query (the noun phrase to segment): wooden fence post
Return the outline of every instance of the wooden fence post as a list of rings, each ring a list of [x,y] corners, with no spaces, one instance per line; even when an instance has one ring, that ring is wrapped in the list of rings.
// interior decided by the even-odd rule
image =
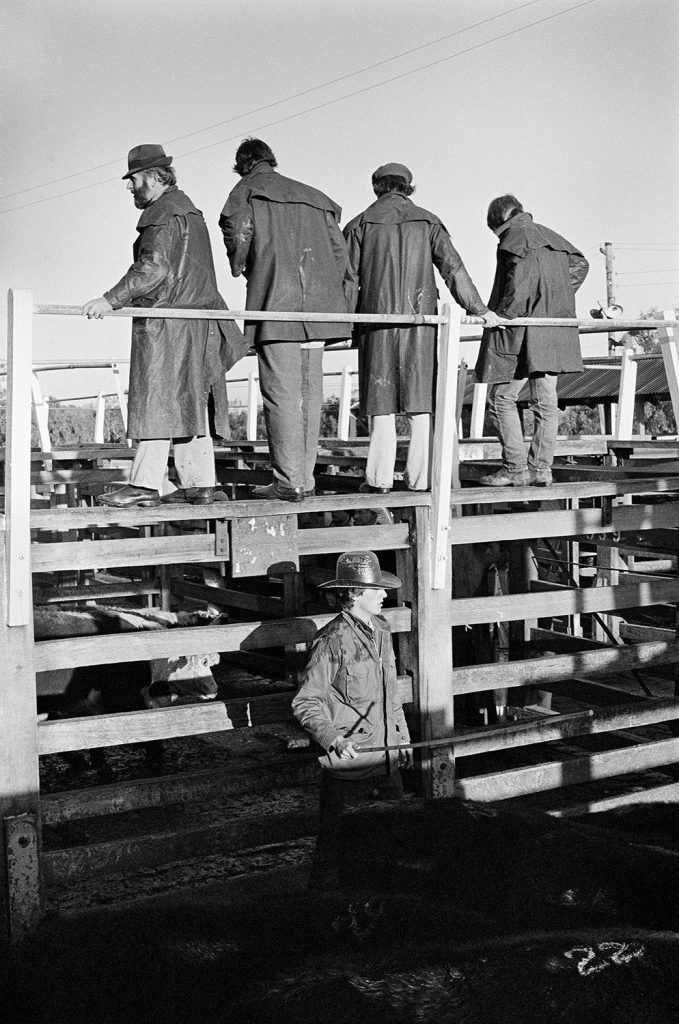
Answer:
[[[251,371],[248,377],[247,415],[246,422],[246,439],[253,441],[257,439],[258,388],[257,379],[255,372]]]
[[[3,855],[0,859],[0,934],[17,942],[37,926],[42,912],[39,854],[39,784],[35,682],[33,659],[32,587],[30,558],[30,460],[32,328],[33,305],[31,292],[24,290],[10,290],[8,296],[8,372],[6,466],[6,527],[0,552],[0,645],[3,652],[4,668],[0,684],[0,815]]]
[[[469,438],[476,439],[484,437],[484,428],[488,389],[488,383],[476,383],[474,386]]]
[[[49,402],[44,398],[39,380],[36,374],[32,372],[31,377],[31,394],[36,417],[37,426],[41,449],[44,452],[51,452],[51,440],[48,427],[49,415]]]
[[[350,365],[345,365],[342,370],[339,399],[337,436],[339,440],[348,440],[350,436],[350,424],[352,389],[352,380],[351,382],[352,369]]]
[[[104,444],[104,439],[105,408],[106,406],[105,397],[101,389],[97,396],[94,431],[94,444]]]
[[[111,363],[111,369],[113,374],[124,429],[127,431],[128,417],[128,413],[127,402],[120,374],[120,370],[117,363]],[[132,446],[131,440],[127,439],[128,448]]]
[[[679,354],[675,337],[674,322],[676,322],[676,316],[673,310],[664,310],[663,319],[668,321],[668,326],[658,329],[660,345],[675,418],[675,423],[679,424]]]
[[[638,365],[634,357],[635,351],[635,345],[634,340],[630,338],[622,348],[621,359],[621,370],[618,401],[618,414],[614,432],[616,440],[626,440],[631,438],[633,434]]]
[[[420,738],[425,741],[452,735],[454,723],[453,665],[451,614],[451,552],[448,544],[448,557],[438,567],[443,576],[442,587],[434,588],[432,575],[435,564],[432,554],[434,539],[430,508],[422,507],[415,510],[416,533],[415,556],[416,603],[417,657],[418,706],[420,721]],[[455,772],[452,746],[441,746],[424,751],[422,762],[422,772],[424,795],[430,798],[446,798],[454,795]]]
[[[448,574],[450,558],[450,547],[449,532],[451,512],[451,487],[459,488],[459,455],[456,408],[458,367],[460,346],[460,309],[455,305],[453,313],[449,305],[445,304],[440,311],[447,321],[441,326],[439,341],[439,354],[432,462],[432,547],[431,552],[433,560],[431,586],[437,589],[443,588]]]

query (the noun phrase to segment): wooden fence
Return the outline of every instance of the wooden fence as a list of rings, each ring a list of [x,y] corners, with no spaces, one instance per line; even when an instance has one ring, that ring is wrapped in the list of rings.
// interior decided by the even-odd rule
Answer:
[[[397,638],[403,693],[414,702],[421,741],[441,741],[425,751],[422,759],[424,791],[432,796],[464,795],[486,800],[545,787],[545,773],[496,773],[478,780],[455,780],[455,756],[585,732],[616,729],[631,713],[623,708],[613,715],[492,730],[454,742],[454,695],[568,679],[574,674],[601,675],[630,666],[673,663],[679,660],[679,638],[540,659],[460,668],[453,667],[452,629],[455,625],[538,619],[542,613],[569,615],[679,600],[676,580],[651,580],[587,591],[565,587],[552,593],[516,593],[485,598],[451,598],[453,549],[496,540],[526,542],[537,537],[618,537],[621,531],[676,526],[676,504],[616,504],[632,495],[671,496],[678,482],[665,479],[605,480],[554,485],[548,497],[564,507],[542,509],[534,488],[512,488],[511,501],[532,503],[529,511],[486,514],[507,497],[482,487],[460,489],[456,413],[461,318],[445,305],[437,316],[268,313],[215,310],[153,310],[153,317],[289,320],[438,325],[439,355],[431,492],[380,496],[380,505],[399,510],[401,521],[391,525],[294,531],[296,558],[360,547],[392,551],[404,583],[402,605],[388,611]],[[15,938],[30,932],[41,916],[39,755],[47,752],[200,733],[230,727],[229,705],[187,707],[37,724],[35,710],[37,671],[219,650],[226,651],[308,642],[322,620],[309,616],[131,635],[34,642],[32,619],[32,573],[135,564],[162,565],[233,561],[238,524],[274,517],[375,506],[375,495],[318,495],[294,508],[281,502],[236,501],[204,508],[173,506],[150,509],[65,508],[30,511],[31,453],[32,324],[34,315],[81,315],[80,307],[34,306],[30,291],[11,291],[9,298],[8,402],[5,514],[0,523],[4,541],[0,550],[0,629],[6,653],[5,679],[0,689],[0,748],[6,758],[0,778],[0,814],[4,827],[2,925]],[[211,529],[178,536],[162,536],[164,523],[202,519]],[[669,362],[676,364],[676,345],[664,321],[616,322],[616,330],[653,326],[666,330]],[[679,740],[646,751],[646,763],[664,763],[677,758]],[[605,322],[519,319],[514,324],[577,325],[586,330],[607,331]],[[599,763],[594,754],[588,761],[590,773],[625,770],[621,755]],[[111,526],[140,528],[144,536],[111,539],[105,534]],[[662,706],[663,721],[679,717],[679,701]],[[569,770],[550,767],[550,785],[561,785]],[[110,315],[138,317],[139,310],[128,308]],[[67,537],[72,530],[77,539],[49,540],[49,532]],[[578,508],[578,499],[597,499],[592,507]]]

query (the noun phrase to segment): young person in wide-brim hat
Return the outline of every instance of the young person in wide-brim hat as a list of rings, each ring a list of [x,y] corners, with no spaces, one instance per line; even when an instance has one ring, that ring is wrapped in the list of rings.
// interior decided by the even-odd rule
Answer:
[[[335,578],[319,585],[334,592],[339,614],[318,632],[314,639],[300,688],[291,705],[296,718],[325,752],[319,759],[322,769],[319,828],[312,871],[312,887],[319,888],[337,885],[338,844],[343,808],[377,798],[396,800],[402,796],[403,786],[399,768],[409,761],[406,749],[365,752],[360,748],[409,744],[410,738],[398,689],[395,659],[389,626],[381,611],[388,590],[400,588],[401,579],[381,569],[377,556],[371,551],[351,551],[338,556]]]

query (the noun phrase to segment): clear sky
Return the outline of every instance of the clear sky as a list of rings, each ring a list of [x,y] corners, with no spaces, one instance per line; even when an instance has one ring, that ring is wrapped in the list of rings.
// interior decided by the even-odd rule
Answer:
[[[231,308],[244,308],[244,281],[230,276],[217,221],[226,196],[237,180],[231,168],[239,139],[251,134],[265,138],[276,154],[281,172],[319,187],[341,204],[344,222],[373,201],[369,178],[377,165],[395,159],[413,170],[417,202],[441,216],[483,297],[489,297],[497,243],[484,224],[489,200],[513,191],[536,218],[566,236],[583,250],[593,267],[577,298],[581,316],[607,296],[601,242],[614,242],[617,300],[631,317],[654,306],[669,307],[679,304],[679,126],[678,81],[679,3],[674,0],[133,0],[4,0],[0,13],[3,40],[3,150],[0,206],[2,303],[8,287],[30,288],[37,303],[81,304],[115,284],[129,264],[138,213],[122,180],[129,148],[144,142],[161,143],[174,158],[180,185],[204,213],[211,232],[220,289]],[[129,321],[94,322],[36,317],[35,358],[43,359],[125,358],[129,353]],[[45,392],[63,396],[111,387],[105,373],[79,371],[43,377]],[[605,351],[587,340],[585,355]]]

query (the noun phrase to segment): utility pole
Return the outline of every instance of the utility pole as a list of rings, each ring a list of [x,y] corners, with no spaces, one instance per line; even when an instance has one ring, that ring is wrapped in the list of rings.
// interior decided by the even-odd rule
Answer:
[[[607,309],[616,304],[614,292],[613,247],[612,242],[605,242],[603,248],[600,248],[600,252],[604,255],[605,261],[606,285]],[[609,356],[614,354],[615,344],[615,334],[610,333],[608,337],[608,352]]]

